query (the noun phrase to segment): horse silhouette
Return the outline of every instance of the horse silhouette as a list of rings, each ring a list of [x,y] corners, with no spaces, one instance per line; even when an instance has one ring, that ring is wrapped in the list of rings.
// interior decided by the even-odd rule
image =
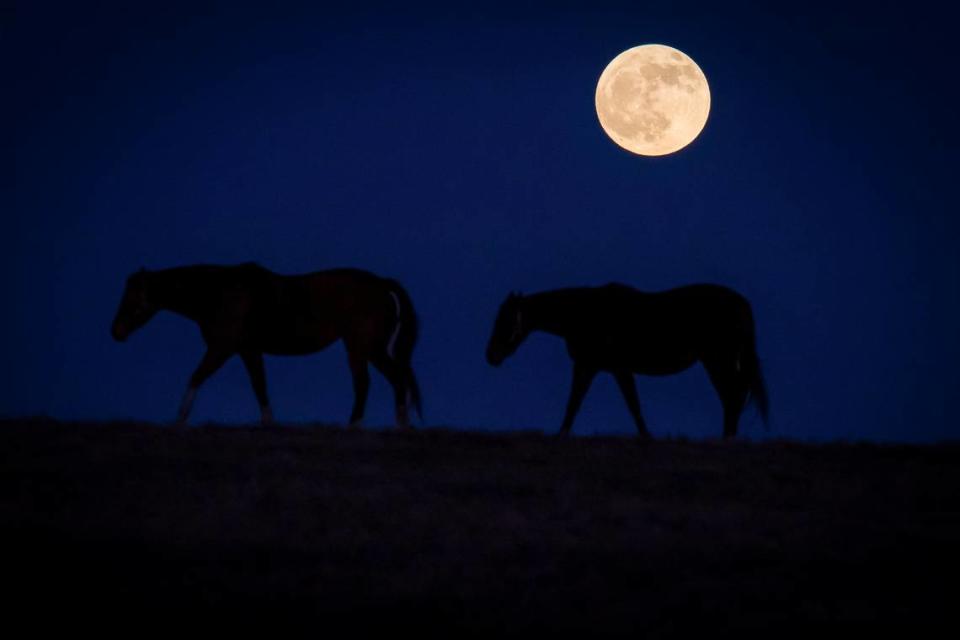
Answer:
[[[278,275],[254,263],[231,266],[207,265],[185,266],[156,271],[141,270],[129,276],[112,328],[112,337],[122,342],[161,310],[168,310],[197,322],[208,349],[190,378],[176,421],[183,425],[189,416],[198,388],[232,356],[239,353],[247,371],[261,409],[261,420],[265,425],[272,422],[262,354],[303,355],[318,352],[341,338],[346,348],[355,396],[349,424],[357,426],[363,415],[369,388],[368,362],[381,372],[394,388],[397,426],[409,427],[408,401],[420,415],[420,394],[410,360],[418,333],[418,321],[410,298],[399,282],[356,269],[336,269],[291,276]]]
[[[489,364],[499,366],[534,331],[544,331],[564,338],[573,364],[573,380],[559,436],[568,434],[584,397],[597,373],[604,370],[613,374],[634,420],[640,437],[648,440],[650,436],[640,410],[633,374],[668,375],[683,371],[698,361],[702,362],[721,400],[724,415],[723,434],[726,439],[735,436],[740,415],[748,400],[753,399],[765,423],[768,415],[768,401],[756,351],[753,315],[749,302],[737,292],[719,285],[695,284],[655,293],[643,292],[622,284],[612,283],[605,286],[559,289],[530,295],[510,294],[500,307],[486,353]]]

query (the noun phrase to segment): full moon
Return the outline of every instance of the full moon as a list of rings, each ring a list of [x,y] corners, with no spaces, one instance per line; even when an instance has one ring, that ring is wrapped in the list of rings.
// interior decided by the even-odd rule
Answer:
[[[647,156],[661,156],[677,151],[691,143],[704,128],[710,109],[710,91],[705,75],[696,63],[683,52],[665,45],[649,44],[629,49],[616,56],[605,68],[598,81],[595,100],[597,113],[602,127],[609,137],[620,146],[636,154]]]

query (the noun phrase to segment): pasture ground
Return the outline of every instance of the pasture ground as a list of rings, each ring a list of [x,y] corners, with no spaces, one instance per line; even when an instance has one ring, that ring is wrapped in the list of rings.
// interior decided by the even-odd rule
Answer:
[[[675,637],[706,631],[713,636],[804,636],[816,632],[956,632],[960,575],[960,444],[928,446],[668,441],[644,445],[629,438],[579,437],[562,442],[536,433],[490,434],[440,429],[353,432],[331,427],[194,427],[181,431],[137,423],[63,423],[45,420],[0,420],[0,531],[4,540],[5,623],[22,617],[36,631],[53,624],[126,634],[153,631],[303,630],[313,636],[339,633],[454,637],[520,635]]]

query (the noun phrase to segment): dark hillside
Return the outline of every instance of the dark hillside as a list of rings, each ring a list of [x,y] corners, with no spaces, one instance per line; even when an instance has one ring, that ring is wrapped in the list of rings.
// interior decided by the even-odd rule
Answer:
[[[451,637],[533,632],[644,632],[651,637],[680,635],[702,629],[721,636],[744,632],[784,637],[817,630],[850,631],[955,627],[960,531],[960,447],[768,443],[660,442],[645,446],[631,439],[582,437],[560,442],[533,433],[490,435],[435,429],[406,432],[353,432],[327,427],[265,429],[210,426],[177,431],[139,424],[84,424],[10,420],[0,423],[0,526],[9,555],[2,573],[17,594],[9,611],[41,624],[57,619],[140,632],[127,621],[152,627],[194,621],[219,629],[256,624],[277,628],[303,624],[315,636],[347,624],[350,631],[433,632]]]

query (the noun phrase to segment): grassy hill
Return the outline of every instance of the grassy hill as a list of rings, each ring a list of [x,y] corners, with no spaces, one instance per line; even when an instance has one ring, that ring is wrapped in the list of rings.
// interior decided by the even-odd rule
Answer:
[[[960,447],[668,441],[644,445],[632,439],[587,437],[558,441],[535,433],[485,434],[431,428],[406,433],[315,428],[196,427],[180,431],[133,423],[88,424],[11,419],[0,423],[0,528],[9,557],[3,568],[4,582],[15,587],[9,611],[42,623],[60,615],[82,624],[197,624],[214,628],[301,625],[316,635],[330,630],[416,632],[447,636],[606,633],[669,637],[705,630],[714,635],[801,635],[810,631],[916,630],[957,624],[954,614],[960,565]]]

